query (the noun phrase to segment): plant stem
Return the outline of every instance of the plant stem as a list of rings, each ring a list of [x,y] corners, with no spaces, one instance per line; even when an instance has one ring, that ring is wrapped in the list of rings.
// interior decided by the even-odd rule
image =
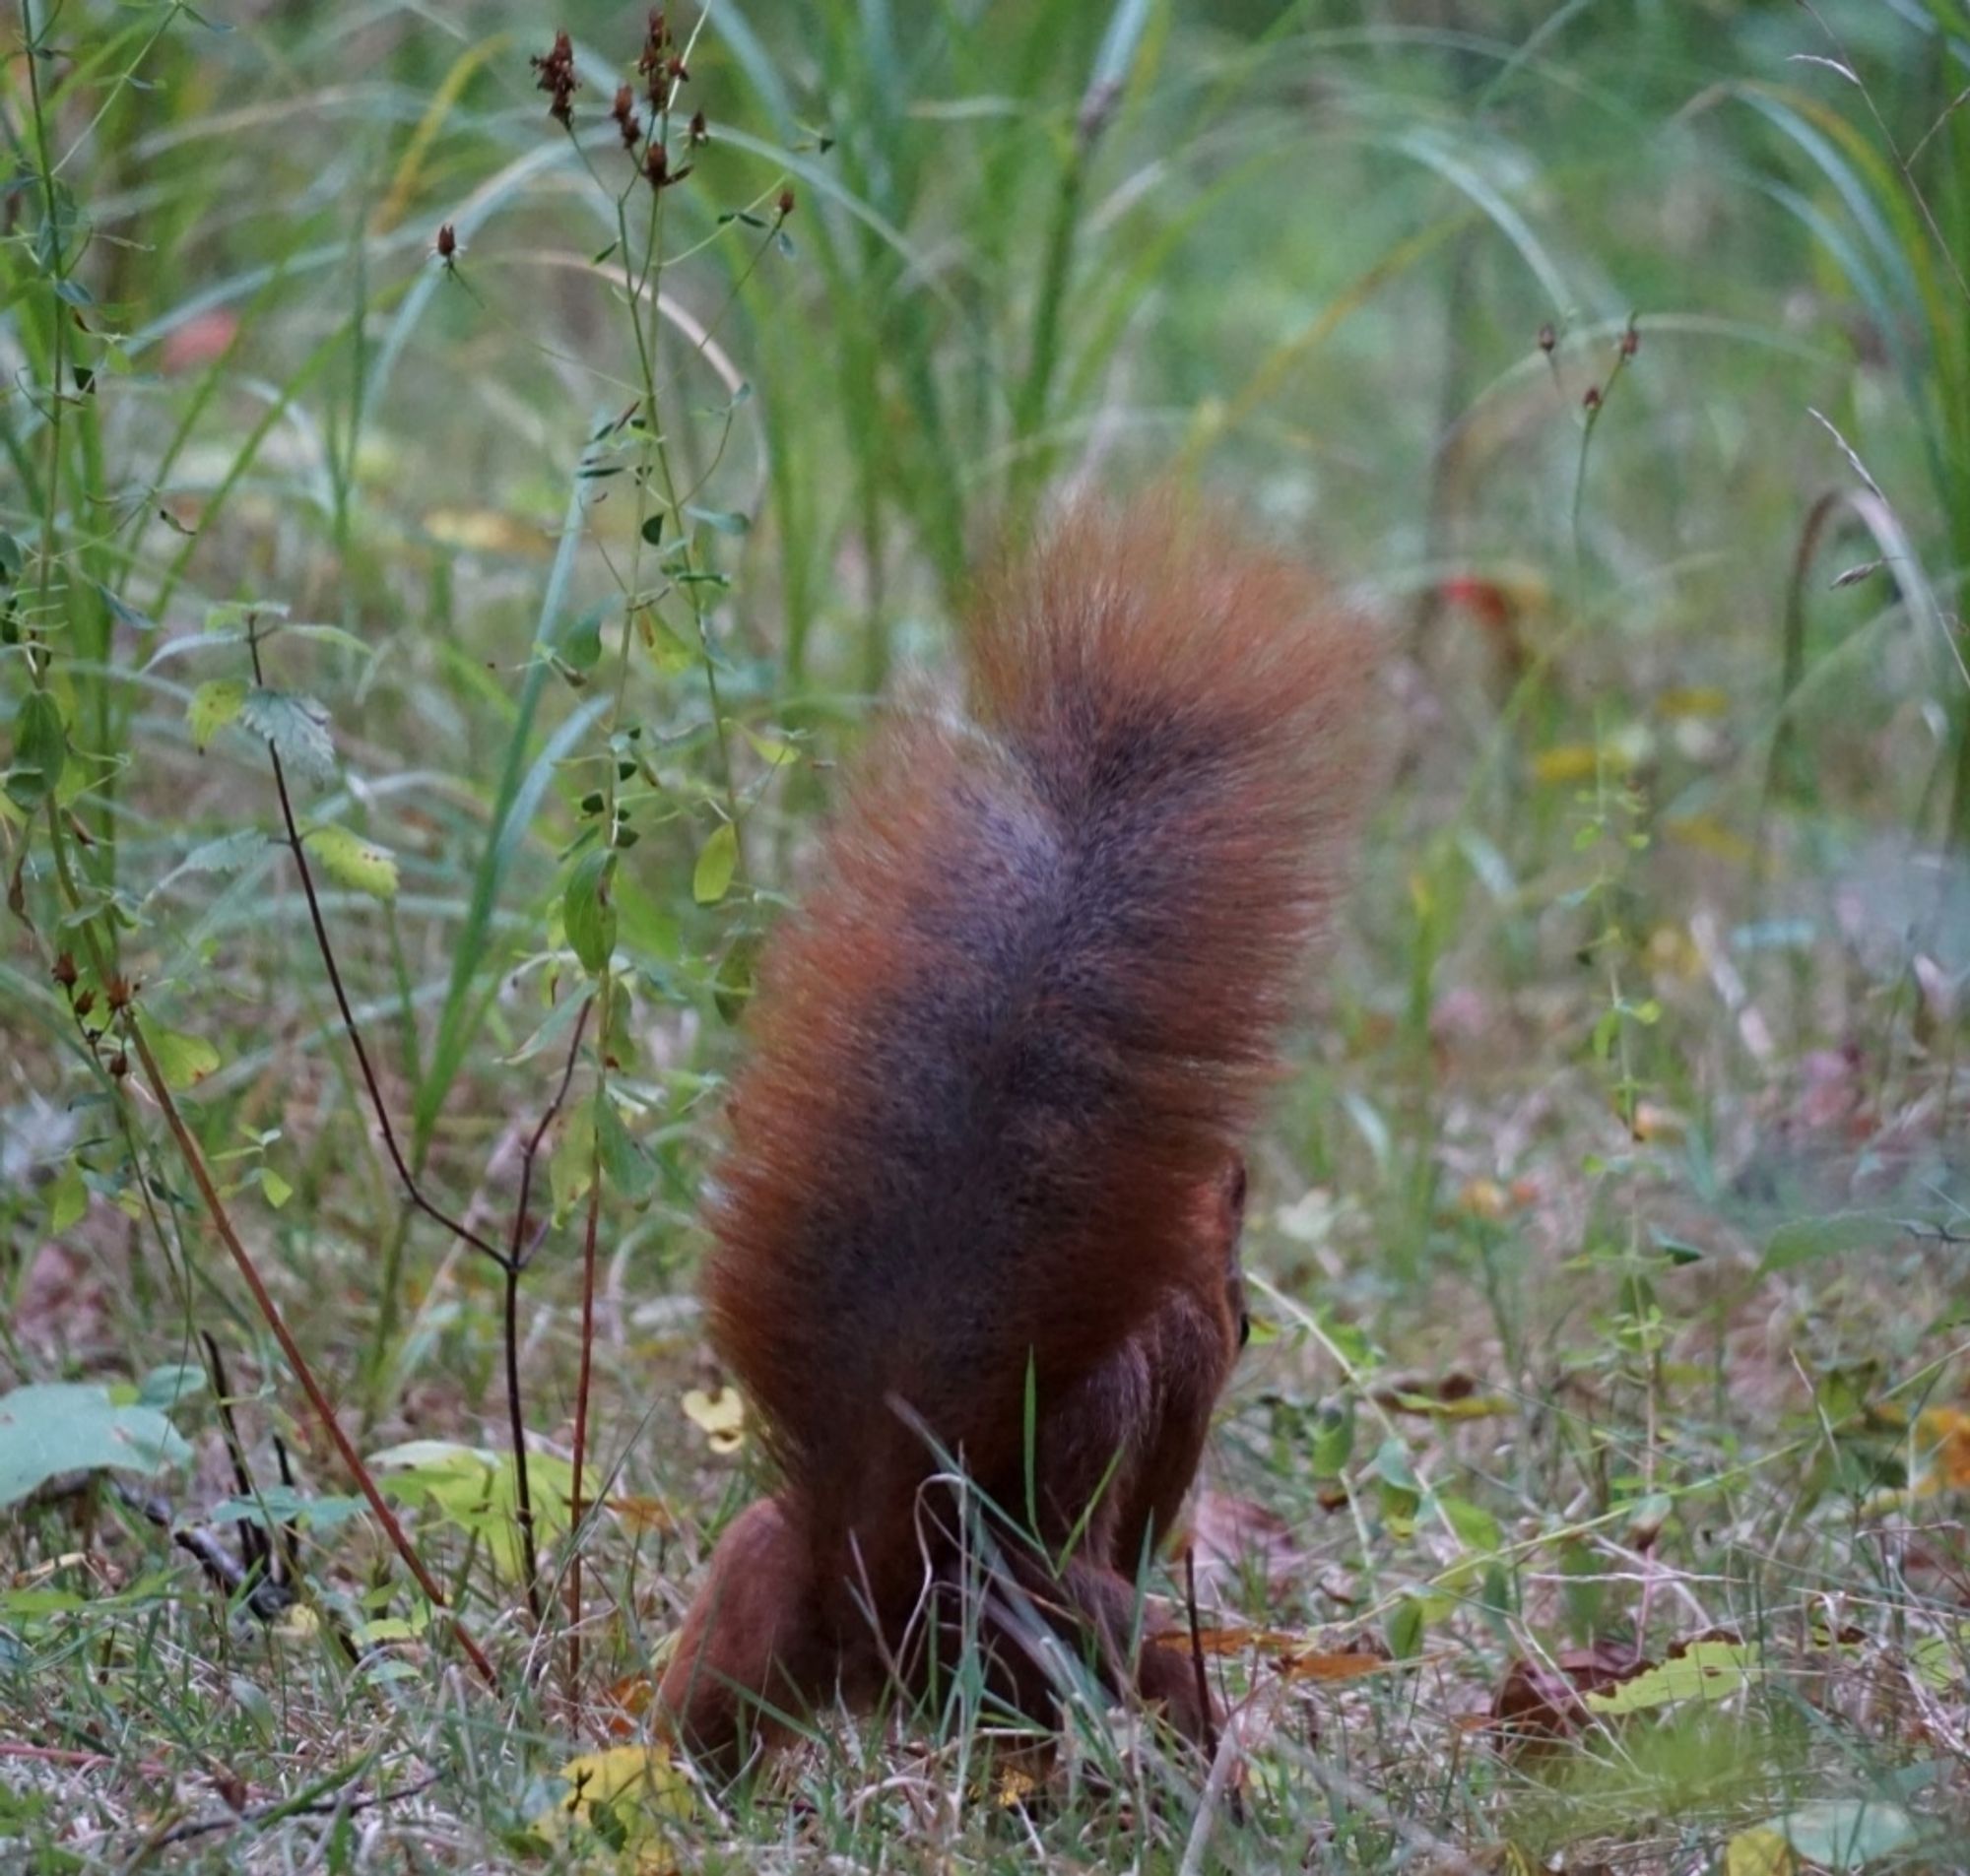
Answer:
[[[497,1687],[497,1676],[491,1661],[430,1575],[351,1441],[236,1232],[196,1142],[187,1129],[134,1012],[127,1020],[127,1030],[149,1084],[216,1229],[340,1458],[431,1607],[446,1615],[459,1644],[488,1686]]]

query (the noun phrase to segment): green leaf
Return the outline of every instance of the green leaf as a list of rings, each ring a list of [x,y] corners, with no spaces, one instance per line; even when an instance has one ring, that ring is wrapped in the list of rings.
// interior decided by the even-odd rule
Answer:
[[[248,690],[238,713],[244,726],[265,739],[288,767],[303,778],[320,784],[332,780],[336,771],[334,745],[329,731],[329,714],[319,702],[303,694],[257,686]]]
[[[327,623],[309,622],[289,625],[283,628],[286,635],[332,644],[356,656],[368,659],[376,655],[374,650],[361,639],[345,628]]]
[[[529,1060],[559,1040],[576,1021],[587,1000],[581,995],[563,996],[537,1029],[511,1054],[502,1059],[505,1066],[516,1066]]]
[[[272,1168],[263,1166],[258,1169],[258,1176],[263,1194],[270,1205],[277,1209],[283,1208],[292,1197],[294,1189],[290,1183]]]
[[[195,1397],[204,1391],[208,1381],[204,1369],[195,1363],[172,1363],[159,1366],[149,1371],[138,1385],[137,1399],[140,1404],[166,1411],[181,1401]]]
[[[720,902],[730,889],[736,872],[739,853],[736,829],[731,822],[721,822],[706,841],[697,859],[692,877],[692,893],[696,904],[707,906]]]
[[[269,1518],[279,1524],[299,1523],[320,1531],[328,1530],[361,1514],[366,1508],[365,1500],[356,1497],[307,1497],[293,1487],[276,1482],[260,1489],[255,1496],[230,1498],[213,1507],[205,1517],[214,1523],[251,1522],[264,1524]]]
[[[261,620],[277,623],[287,620],[290,609],[283,603],[257,601],[228,601],[209,608],[204,623],[206,634],[239,634],[249,625]]]
[[[1769,1820],[1765,1828],[1783,1838],[1795,1853],[1815,1865],[1835,1871],[1859,1871],[1869,1863],[1897,1854],[1917,1840],[1917,1827],[1908,1813],[1897,1805],[1879,1800],[1838,1799],[1805,1804]]]
[[[757,932],[742,932],[733,938],[719,962],[713,981],[714,1003],[722,1019],[730,1025],[738,1022],[754,993],[758,960],[764,942]]]
[[[650,609],[640,615],[645,642],[660,673],[666,676],[676,677],[693,670],[699,663],[698,652]]]
[[[1443,1516],[1462,1543],[1472,1550],[1483,1553],[1494,1553],[1503,1547],[1504,1536],[1496,1518],[1480,1506],[1456,1496],[1443,1496],[1438,1499],[1438,1506]]]
[[[410,1442],[369,1456],[381,1487],[393,1497],[430,1504],[444,1520],[486,1543],[501,1576],[508,1582],[519,1581],[524,1570],[524,1552],[516,1520],[518,1498],[515,1469],[511,1457],[438,1440]],[[563,1533],[570,1524],[574,1474],[571,1462],[553,1456],[530,1452],[525,1459],[536,1534],[544,1539]],[[591,1504],[595,1495],[592,1488],[584,1495]]]
[[[203,1038],[151,1027],[147,1032],[151,1052],[167,1086],[174,1090],[188,1089],[221,1067],[221,1058],[216,1048]]]
[[[645,518],[641,525],[640,534],[644,543],[654,548],[661,545],[665,525],[663,512],[659,511]]]
[[[550,1159],[550,1187],[556,1220],[563,1220],[588,1192],[593,1179],[597,1140],[593,1103],[584,1103],[568,1116]]]
[[[106,587],[98,584],[98,591],[115,621],[129,629],[148,635],[158,630],[157,621]]]
[[[583,855],[571,871],[563,896],[563,923],[567,941],[586,971],[598,975],[608,966],[617,938],[618,915],[610,891],[616,865],[614,853],[598,848]]]
[[[596,1132],[602,1165],[609,1184],[632,1205],[639,1207],[647,1203],[656,1190],[658,1170],[653,1160],[628,1132],[614,1102],[604,1093],[596,1099]]]
[[[799,748],[792,743],[778,738],[762,735],[741,725],[742,733],[757,754],[771,769],[796,761],[799,755]]]
[[[1640,1673],[1604,1694],[1588,1693],[1585,1702],[1596,1713],[1618,1714],[1647,1711],[1694,1699],[1712,1703],[1725,1700],[1739,1692],[1759,1668],[1760,1654],[1757,1647],[1725,1641],[1701,1641],[1690,1644],[1681,1654]]]
[[[58,704],[50,692],[37,688],[27,693],[15,722],[14,762],[6,777],[6,793],[24,811],[35,809],[60,781],[67,755],[67,735]]]
[[[325,823],[312,828],[305,837],[308,852],[336,883],[385,902],[395,898],[399,882],[398,863],[388,849],[364,839],[340,823]]]
[[[1399,1660],[1412,1658],[1420,1652],[1424,1630],[1425,1614],[1423,1603],[1413,1596],[1404,1596],[1391,1610],[1385,1622],[1385,1636],[1392,1655]]]
[[[600,661],[602,648],[602,626],[610,602],[602,602],[586,610],[569,624],[558,648],[558,654],[566,664],[576,671],[585,674],[592,671]]]
[[[68,1472],[121,1469],[150,1475],[192,1456],[187,1444],[159,1409],[141,1402],[116,1403],[106,1386],[92,1384],[34,1384],[0,1397],[0,1506],[16,1503],[51,1479]]]
[[[265,835],[258,829],[247,829],[203,843],[188,853],[167,877],[172,878],[184,873],[213,873],[229,874],[241,871],[264,851],[268,843]]]
[[[1375,1472],[1388,1485],[1403,1493],[1418,1494],[1420,1490],[1407,1446],[1401,1439],[1393,1436],[1385,1440],[1378,1450],[1373,1463]]]
[[[1761,1274],[1787,1269],[1825,1257],[1853,1251],[1875,1248],[1901,1235],[1901,1224],[1888,1214],[1873,1212],[1842,1212],[1822,1217],[1791,1220],[1771,1234],[1759,1269]]]
[[[57,1177],[47,1189],[48,1231],[51,1237],[59,1237],[79,1222],[88,1210],[89,1195],[79,1162],[73,1156],[65,1161]]]
[[[1355,1427],[1352,1404],[1343,1399],[1323,1402],[1316,1420],[1309,1450],[1309,1468],[1317,1478],[1335,1478],[1340,1476],[1351,1456]]]

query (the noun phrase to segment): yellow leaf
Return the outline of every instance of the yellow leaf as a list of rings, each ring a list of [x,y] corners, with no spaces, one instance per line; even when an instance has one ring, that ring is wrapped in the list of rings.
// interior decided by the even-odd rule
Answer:
[[[725,1386],[714,1394],[698,1390],[690,1391],[683,1396],[682,1405],[686,1417],[704,1432],[711,1451],[720,1455],[736,1452],[744,1443],[745,1408],[743,1398],[736,1390]]]
[[[1424,1414],[1439,1420],[1471,1420],[1504,1416],[1517,1411],[1517,1404],[1507,1396],[1473,1392],[1450,1397],[1401,1395],[1399,1403],[1406,1411]]]
[[[1539,782],[1549,785],[1572,784],[1591,779],[1600,771],[1601,757],[1597,746],[1591,744],[1557,744],[1538,752],[1533,759],[1533,774]]]
[[[1633,1115],[1632,1130],[1635,1139],[1646,1142],[1673,1142],[1682,1139],[1686,1132],[1686,1121],[1669,1108],[1645,1100],[1638,1103]]]
[[[306,852],[336,883],[386,903],[395,897],[399,882],[398,863],[388,849],[359,836],[351,829],[338,823],[325,823],[312,829],[306,837]]]
[[[1931,1407],[1917,1415],[1914,1431],[1914,1453],[1910,1483],[1917,1496],[1928,1497],[1943,1491],[1970,1489],[1970,1413],[1955,1407]]]
[[[1663,924],[1650,933],[1645,949],[1645,958],[1650,969],[1657,974],[1683,979],[1694,979],[1703,969],[1702,957],[1686,927],[1679,924]]]
[[[242,679],[222,679],[202,683],[193,694],[187,709],[187,720],[194,747],[202,753],[219,730],[237,718],[245,702],[249,686]]]
[[[993,1796],[993,1804],[999,1809],[1013,1809],[1027,1803],[1039,1789],[1039,1781],[1032,1772],[1017,1764],[1011,1764],[1000,1767]]]
[[[1783,1835],[1763,1826],[1736,1835],[1726,1846],[1725,1876],[1793,1876],[1799,1865]]]
[[[658,1498],[639,1495],[617,1495],[606,1500],[607,1509],[618,1518],[630,1532],[637,1534],[673,1534],[677,1527],[671,1509],[666,1502]]]
[[[188,1089],[221,1067],[221,1058],[216,1048],[203,1038],[176,1032],[153,1029],[148,1036],[153,1056],[167,1086],[175,1090]]]
[[[525,524],[510,515],[489,510],[436,509],[424,516],[425,532],[441,545],[462,550],[538,555],[545,551],[545,537],[538,527]]]
[[[679,1868],[669,1827],[690,1820],[696,1805],[691,1785],[663,1745],[623,1745],[569,1759],[558,1772],[568,1790],[561,1801],[533,1821],[532,1830],[552,1844],[592,1845],[599,1840],[616,1850],[620,1867],[637,1871],[639,1876],[662,1876]]]
[[[1707,686],[1670,688],[1658,698],[1656,707],[1662,715],[1672,718],[1718,718],[1728,714],[1730,707],[1729,694],[1720,688]]]
[[[1736,865],[1748,864],[1756,858],[1757,850],[1751,842],[1711,815],[1696,814],[1667,821],[1663,829],[1669,839]]]

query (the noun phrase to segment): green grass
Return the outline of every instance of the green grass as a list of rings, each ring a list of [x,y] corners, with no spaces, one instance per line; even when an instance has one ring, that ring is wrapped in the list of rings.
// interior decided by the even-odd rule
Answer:
[[[694,1213],[755,943],[797,884],[841,753],[898,670],[942,666],[975,557],[1064,487],[1180,476],[1325,566],[1391,633],[1389,776],[1320,1000],[1254,1163],[1261,1333],[1225,1401],[1198,1516],[1201,1598],[1244,1745],[1234,1793],[1077,1688],[1062,1769],[1015,1803],[962,1674],[939,1725],[830,1723],[771,1775],[663,1830],[683,1867],[1721,1868],[1733,1838],[1782,1815],[1822,1864],[1948,1868],[1970,1813],[1963,1493],[1970,723],[1961,598],[1970,541],[1970,17],[1954,0],[1657,7],[745,0],[673,13],[689,58],[664,191],[637,181],[607,112],[643,37],[642,9],[573,4],[574,139],[533,84],[554,24],[521,7],[187,9],[67,0],[8,12],[0,226],[0,1384],[137,1384],[186,1446],[151,1479],[84,1471],[0,1512],[0,1866],[45,1869],[560,1866],[604,1851],[538,1838],[575,1755],[644,1737],[603,1695],[641,1676],[761,1463],[707,1437]],[[1741,1650],[1709,1701],[1662,1676],[1534,1751],[1485,1723],[1512,1688],[1548,1715],[1591,1646],[1660,1666],[1706,1634]],[[359,1455],[454,1442],[376,1472],[421,1563],[493,1671],[486,1687],[357,1488],[245,1282],[251,1266]],[[294,1610],[262,1622],[150,1514],[238,1544],[260,1515],[307,1502]],[[539,1589],[526,1593],[508,1413],[507,1350],[518,1372]],[[314,899],[369,1066],[356,1060],[310,914]],[[421,1194],[485,1249],[409,1203],[376,1104]],[[282,843],[284,792],[305,835],[306,882]]]

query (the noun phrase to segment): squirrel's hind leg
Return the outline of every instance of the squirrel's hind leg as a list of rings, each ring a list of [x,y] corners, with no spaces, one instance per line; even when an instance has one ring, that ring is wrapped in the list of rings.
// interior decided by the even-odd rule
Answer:
[[[804,1716],[832,1695],[836,1663],[821,1623],[811,1550],[796,1519],[777,1497],[756,1502],[731,1523],[714,1549],[705,1581],[691,1606],[660,1685],[659,1705],[691,1757],[729,1778],[741,1769],[756,1746],[775,1747],[788,1737],[787,1719]]]

